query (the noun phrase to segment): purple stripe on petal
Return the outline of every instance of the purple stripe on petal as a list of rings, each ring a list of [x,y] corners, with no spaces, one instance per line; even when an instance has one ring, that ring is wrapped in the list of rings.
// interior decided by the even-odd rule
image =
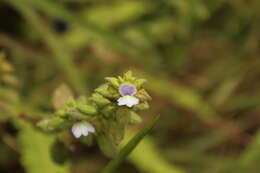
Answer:
[[[129,95],[132,96],[136,94],[137,90],[135,86],[130,84],[121,84],[119,88],[119,93],[123,96]]]

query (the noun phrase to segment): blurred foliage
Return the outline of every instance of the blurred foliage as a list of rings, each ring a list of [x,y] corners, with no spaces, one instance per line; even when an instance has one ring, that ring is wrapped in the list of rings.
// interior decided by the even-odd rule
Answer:
[[[36,130],[31,127],[31,125],[25,124],[22,128],[22,129],[19,136],[18,141],[23,149],[21,152],[22,156],[22,163],[25,167],[26,168],[26,172],[30,173],[41,172],[46,173],[44,172],[63,173],[69,172],[69,166],[70,165],[66,164],[59,165],[55,163],[50,155],[50,149],[55,140],[53,136],[48,136],[40,132],[34,131]],[[61,153],[54,153],[58,155]]]
[[[101,83],[104,76],[116,76],[130,69],[140,76],[148,79],[146,87],[153,98],[150,109],[144,113],[143,124],[136,126],[137,131],[154,117],[148,115],[161,115],[161,119],[149,137],[145,138],[118,170],[118,172],[133,173],[183,173],[187,172],[197,173],[258,173],[260,157],[259,129],[260,121],[259,113],[260,97],[259,92],[260,80],[259,35],[260,2],[256,0],[238,0],[234,1],[222,0],[188,0],[184,1],[172,0],[129,0],[125,1],[113,0],[109,1],[101,0],[22,0],[1,0],[0,5],[0,116],[0,172],[65,172],[78,172],[96,172],[105,166],[108,160],[96,147],[96,142],[89,139],[78,141],[72,138],[68,131],[61,132],[57,135],[43,133],[32,127],[39,119],[52,117],[54,111],[51,98],[56,88],[62,83],[67,83],[77,95],[88,94]],[[49,152],[57,139],[64,150],[58,152],[63,157],[70,157],[65,161],[56,162]],[[125,140],[133,133],[133,129]],[[89,147],[89,143],[95,144]]]

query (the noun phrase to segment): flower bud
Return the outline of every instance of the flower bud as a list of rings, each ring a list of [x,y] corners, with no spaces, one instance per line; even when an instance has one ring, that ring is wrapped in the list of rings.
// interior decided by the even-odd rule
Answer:
[[[149,108],[149,104],[145,101],[145,102],[135,105],[134,108],[135,111],[139,111],[144,110]]]
[[[74,120],[72,121],[77,120],[84,120],[88,118],[89,117],[79,111],[76,107],[75,109],[72,109],[67,112],[67,118],[70,120]]]
[[[120,83],[124,83],[126,81],[120,76],[118,76],[118,79]]]
[[[91,96],[90,100],[91,100],[97,104],[98,106],[102,106],[101,107],[106,105],[110,103],[110,101],[101,95],[97,93],[95,93]]]
[[[141,100],[141,102],[146,101],[147,101],[151,100],[151,96],[143,89],[139,90],[135,96]]]
[[[100,86],[96,89],[95,90],[95,91],[105,97],[109,98],[113,98],[113,96],[115,93],[114,91],[113,93],[113,88],[111,89],[108,84],[104,84]]]
[[[124,77],[125,81],[133,82],[135,80],[135,76],[134,78],[131,71],[129,71],[125,73],[123,79]]]
[[[97,93],[107,98],[111,99],[115,99],[119,97],[120,95],[118,92],[118,90],[116,88],[112,87],[108,84],[103,84],[105,85],[102,85],[95,90]]]
[[[79,111],[85,114],[90,115],[95,115],[97,112],[97,110],[95,106],[93,106],[85,104],[78,104],[78,107]]]
[[[144,79],[137,79],[134,83],[137,88],[143,87],[141,86],[147,81]]]
[[[119,82],[117,78],[113,77],[106,77],[105,79],[114,87],[116,88],[119,87]]]
[[[55,118],[47,119],[41,121],[37,123],[37,126],[43,130],[47,132],[52,132],[61,130],[66,128],[71,124],[67,122],[69,121],[66,121],[66,120],[56,117]]]

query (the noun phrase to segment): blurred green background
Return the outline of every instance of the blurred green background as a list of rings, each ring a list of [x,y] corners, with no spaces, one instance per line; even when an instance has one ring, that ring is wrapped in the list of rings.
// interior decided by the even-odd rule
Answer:
[[[0,173],[94,173],[104,167],[110,159],[103,155],[96,145],[87,146],[71,137],[69,130],[59,135],[65,140],[60,143],[55,142],[53,135],[48,135],[33,129],[29,123],[46,116],[52,116],[53,110],[51,99],[54,90],[62,83],[67,83],[75,93],[88,95],[100,84],[104,82],[103,78],[107,76],[116,76],[131,69],[136,76],[148,79],[146,87],[153,99],[149,110],[142,113],[144,119],[143,123],[133,128],[132,133],[141,129],[158,113],[162,117],[149,136],[145,138],[142,142],[118,170],[119,173],[260,173],[260,111],[259,107],[260,103],[260,46],[260,1],[254,0],[123,0],[0,0],[0,47],[2,52],[0,62]],[[53,152],[54,145],[58,146]]]

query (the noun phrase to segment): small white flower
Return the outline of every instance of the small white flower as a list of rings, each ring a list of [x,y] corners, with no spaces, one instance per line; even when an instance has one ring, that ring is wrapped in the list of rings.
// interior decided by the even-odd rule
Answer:
[[[118,101],[118,105],[121,106],[125,105],[129,107],[133,107],[132,106],[137,104],[139,103],[139,99],[133,96],[125,95],[127,96],[123,96],[121,97],[116,101]]]
[[[95,131],[95,129],[93,125],[87,122],[79,122],[75,123],[72,127],[72,132],[75,137],[78,138],[82,135],[85,136],[87,136],[89,132],[90,132],[94,133]]]

